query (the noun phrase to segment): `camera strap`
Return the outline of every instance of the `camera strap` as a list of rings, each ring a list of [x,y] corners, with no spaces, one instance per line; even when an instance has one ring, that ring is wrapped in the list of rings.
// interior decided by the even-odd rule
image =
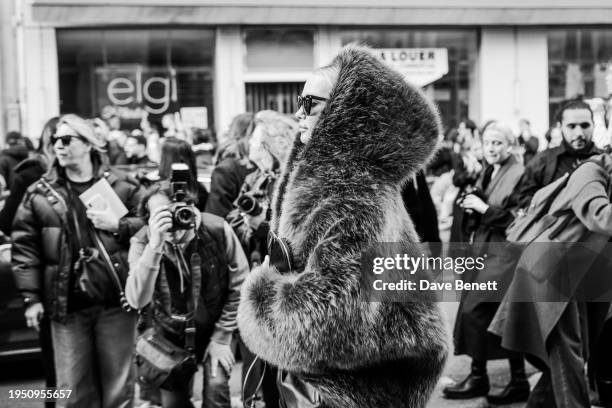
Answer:
[[[90,235],[104,262],[107,266],[106,270],[107,270],[115,287],[118,292],[120,305],[125,312],[130,312],[133,310],[127,301],[122,283],[118,273],[97,231],[91,222],[87,222],[87,228]],[[67,211],[71,213],[75,231],[79,243],[83,242],[75,210],[67,207]],[[77,198],[71,186],[69,181],[66,182],[66,187],[71,197],[71,201]]]
[[[197,309],[200,292],[202,276],[201,269],[201,258],[196,252],[190,257],[191,265],[188,264],[183,253],[177,244],[173,243],[171,246],[175,259],[181,285],[181,295],[184,291],[184,279],[186,278],[191,284],[191,296],[187,296],[186,302],[187,310],[187,314],[183,315],[179,315],[169,314],[173,320],[184,322],[185,348],[191,352],[195,352],[195,337],[196,333],[195,322],[195,316]],[[199,238],[196,231],[194,239],[196,243],[195,247],[197,248],[199,243]],[[172,304],[172,296],[170,290],[169,302],[170,300],[170,308]],[[200,273],[192,273],[196,270],[200,270]]]

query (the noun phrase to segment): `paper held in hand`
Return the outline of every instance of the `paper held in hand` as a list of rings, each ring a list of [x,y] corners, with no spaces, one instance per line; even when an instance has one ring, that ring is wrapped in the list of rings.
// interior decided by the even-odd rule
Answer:
[[[118,220],[127,214],[128,210],[112,188],[106,179],[102,178],[79,196],[81,200],[87,208],[96,211],[108,211],[115,216]]]

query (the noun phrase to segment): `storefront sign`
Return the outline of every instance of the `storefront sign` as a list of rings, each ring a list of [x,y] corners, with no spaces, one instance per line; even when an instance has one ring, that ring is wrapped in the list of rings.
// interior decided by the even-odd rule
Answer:
[[[177,101],[177,95],[176,74],[174,68],[151,68],[138,65],[119,65],[107,67],[100,67],[95,70],[96,96],[96,107],[98,112],[108,111],[112,108],[122,119],[137,119],[141,117],[143,109],[154,115],[160,115],[175,109],[170,109]]]
[[[378,58],[388,64],[406,77],[406,79],[414,85],[423,87],[439,79],[448,73],[448,53],[446,48],[390,48],[388,49],[375,49],[373,50]]]
[[[208,115],[206,107],[185,107],[180,109],[180,112],[182,124],[185,128],[191,128],[208,129]]]

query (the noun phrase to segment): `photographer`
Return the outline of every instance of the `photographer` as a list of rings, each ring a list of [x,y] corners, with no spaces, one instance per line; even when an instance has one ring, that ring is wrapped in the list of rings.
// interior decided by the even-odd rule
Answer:
[[[231,407],[228,382],[234,359],[230,344],[233,332],[236,328],[236,317],[241,285],[248,270],[248,264],[238,240],[228,224],[218,217],[205,213],[200,213],[194,205],[194,195],[184,187],[185,183],[176,181],[176,172],[180,168],[173,165],[172,182],[161,182],[150,187],[144,195],[141,207],[149,223],[132,238],[129,255],[130,271],[126,286],[127,301],[134,307],[140,309],[149,304],[153,307],[153,333],[177,347],[194,353],[195,361],[204,361],[203,408]],[[167,407],[191,407],[190,396],[191,371],[187,377],[169,377],[169,381],[159,385],[162,389],[162,406]],[[195,339],[188,329],[195,328]]]
[[[517,142],[509,127],[493,121],[486,129],[483,135],[483,154],[488,165],[479,178],[474,189],[467,191],[458,201],[466,213],[465,217],[472,220],[471,245],[473,256],[487,256],[486,269],[475,272],[474,276],[464,276],[474,282],[497,281],[501,288],[506,289],[513,275],[513,261],[504,258],[505,253],[501,245],[505,240],[505,229],[513,219],[512,214],[503,208],[507,200],[523,173],[523,167],[511,153],[512,146]],[[511,381],[501,394],[488,395],[489,403],[502,404],[527,400],[529,393],[529,386],[525,373],[522,355],[502,349],[495,337],[487,333],[487,328],[499,306],[499,302],[493,302],[481,293],[466,291],[462,295],[454,331],[455,355],[467,354],[472,357],[472,366],[470,374],[462,381],[443,390],[445,397],[451,399],[464,399],[487,395],[489,388],[486,366],[488,359],[509,358],[511,371]]]
[[[236,208],[230,212],[226,218],[238,236],[253,268],[261,264],[267,252],[267,241],[270,217],[270,205],[277,180],[297,134],[297,123],[291,118],[274,111],[268,110],[258,112],[254,119],[254,129],[250,139],[248,157],[257,169],[248,175],[235,202]],[[257,393],[257,385],[262,377],[263,395],[267,408],[278,408],[278,394],[274,381],[277,372],[269,366],[265,369],[261,360],[254,361],[255,357],[240,340],[240,351],[243,361],[243,375],[242,382],[244,386],[245,406],[250,406]]]
[[[297,123],[292,119],[275,111],[268,110],[258,112],[255,116],[255,126],[249,142],[249,158],[256,166],[256,170],[247,176],[241,188],[240,193],[234,204],[236,208],[229,213],[227,217],[228,221],[237,234],[250,261],[252,267],[261,262],[266,254],[266,242],[269,228],[267,223],[270,219],[270,204],[274,190],[281,168],[287,157],[297,132]]]

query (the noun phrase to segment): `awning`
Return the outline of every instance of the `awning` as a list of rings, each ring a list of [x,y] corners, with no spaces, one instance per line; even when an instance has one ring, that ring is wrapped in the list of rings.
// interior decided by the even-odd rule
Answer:
[[[134,2],[100,1],[82,2],[39,0],[32,3],[32,20],[36,23],[55,26],[124,25],[186,24],[209,25],[338,25],[342,26],[353,25],[418,25],[423,26],[438,25],[561,25],[612,24],[612,1],[590,1],[588,6],[581,4],[579,8],[562,1],[556,3],[559,7],[527,6],[524,1],[516,0],[517,6],[509,6],[509,2],[500,2],[493,6],[476,6],[487,2],[473,0],[473,7],[459,7],[456,2],[446,1],[452,6],[443,6],[441,1],[418,2],[385,1],[375,7],[360,1],[313,1],[299,2],[278,1],[275,6],[269,1],[260,5],[251,1],[237,2],[204,1],[200,2],[190,1],[176,2],[164,1]],[[380,3],[373,0],[370,4]]]

